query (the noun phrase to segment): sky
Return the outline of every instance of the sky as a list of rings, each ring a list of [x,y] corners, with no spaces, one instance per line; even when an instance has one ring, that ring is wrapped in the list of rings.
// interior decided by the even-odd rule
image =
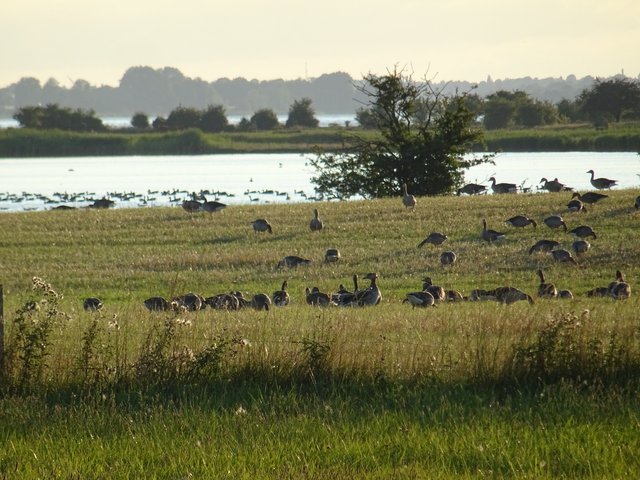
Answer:
[[[620,73],[636,78],[640,75],[640,0],[224,0],[1,0],[0,87],[8,86],[23,77],[35,77],[44,84],[51,77],[67,88],[80,78],[94,85],[117,86],[125,71],[132,66],[175,67],[188,77],[212,81],[222,77],[266,80],[314,78],[326,73],[345,72],[357,79],[369,73],[382,74],[398,65],[419,79],[480,81],[488,79],[565,77],[569,75],[606,77]]]

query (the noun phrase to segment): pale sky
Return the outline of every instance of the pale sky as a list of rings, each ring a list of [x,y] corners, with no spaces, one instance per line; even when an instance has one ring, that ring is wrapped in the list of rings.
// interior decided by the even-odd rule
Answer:
[[[631,77],[640,76],[640,0],[627,0],[239,0],[0,0],[2,39],[0,43],[0,88],[28,76],[38,78],[43,85],[51,76],[67,87],[80,78],[92,84],[117,86],[125,71],[131,66],[176,67],[186,76],[211,81],[222,77],[267,80],[280,78],[288,80],[342,71],[357,79],[368,73],[382,74],[396,65],[409,68],[417,78],[426,76],[436,80],[482,80],[526,77],[609,76],[622,72]]]

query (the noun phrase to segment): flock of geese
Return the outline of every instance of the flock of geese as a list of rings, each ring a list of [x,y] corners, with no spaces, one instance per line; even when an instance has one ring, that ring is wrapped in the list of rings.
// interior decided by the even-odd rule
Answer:
[[[207,308],[222,310],[235,310],[246,308],[268,311],[272,305],[280,307],[288,305],[291,300],[286,279],[279,288],[270,295],[261,292],[246,299],[242,292],[236,291],[205,297],[192,292],[167,300],[159,295],[144,300],[144,306],[151,311],[196,311]],[[506,304],[522,301],[534,302],[532,296],[514,287],[506,286],[490,289],[474,289],[469,296],[463,296],[458,290],[447,290],[433,283],[429,276],[423,279],[422,290],[407,293],[403,302],[416,307],[429,307],[445,301],[474,301],[491,300]],[[360,288],[357,274],[353,275],[353,290],[349,290],[341,283],[335,293],[326,293],[315,287],[305,289],[305,300],[307,304],[317,306],[374,306],[380,303],[382,296],[378,283],[378,273],[368,273],[365,277],[370,283],[365,289]],[[595,231],[589,225],[582,225],[570,230],[561,215],[551,215],[543,219],[543,224],[552,229],[560,228],[578,238],[572,244],[572,250],[577,254],[585,253],[591,248],[587,238],[597,239]],[[617,270],[613,281],[606,286],[597,287],[586,293],[590,297],[608,297],[618,300],[628,299],[631,294],[631,288],[621,271]],[[549,252],[556,261],[577,264],[571,252],[560,247],[560,243],[554,240],[542,239],[529,248],[529,254]],[[566,207],[572,212],[586,212],[586,205],[593,205],[609,196],[596,192],[589,192],[582,195],[575,191]],[[537,270],[540,282],[537,292],[539,298],[573,299],[572,291],[557,289],[555,285],[547,282],[543,270]],[[216,212],[227,206],[218,202],[200,202],[190,199],[181,206],[189,213],[200,211]],[[498,242],[506,237],[506,233],[487,228],[487,220],[482,219],[483,227],[479,238],[489,243]],[[290,254],[278,262],[277,268],[295,268],[302,265],[310,264],[312,260]],[[517,215],[506,220],[506,224],[516,228],[531,226],[535,229],[539,225],[536,221],[524,215]],[[418,249],[428,244],[440,246],[450,237],[440,232],[432,232],[418,244]],[[589,170],[592,185],[599,190],[608,189],[616,185],[617,181],[605,178],[595,178],[594,170]],[[517,193],[517,185],[508,183],[497,183],[495,178],[491,177],[491,188],[494,193]],[[557,178],[551,181],[541,178],[542,188],[552,192],[572,191],[572,189],[559,182]],[[487,186],[470,183],[458,190],[458,194],[474,195],[486,193]],[[273,227],[266,219],[258,218],[251,223],[253,231],[273,233]],[[97,311],[103,309],[103,303],[97,296],[84,299],[83,307],[87,311]],[[324,223],[319,217],[319,212],[316,207],[308,228],[314,233],[324,229]],[[417,201],[404,184],[402,201],[405,208],[415,209]],[[452,265],[458,260],[454,251],[443,251],[440,256],[441,265]],[[338,249],[330,248],[325,252],[324,261],[330,263],[337,261],[342,257]],[[635,208],[640,208],[640,195],[635,199]]]

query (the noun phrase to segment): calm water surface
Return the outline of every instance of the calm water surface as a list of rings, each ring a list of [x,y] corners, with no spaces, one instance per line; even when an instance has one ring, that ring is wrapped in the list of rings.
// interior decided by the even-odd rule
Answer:
[[[228,204],[265,203],[305,201],[316,197],[311,178],[315,173],[309,162],[311,155],[291,154],[227,154],[221,155],[181,156],[81,157],[0,159],[0,209],[4,211],[27,210],[45,210],[57,205],[87,206],[93,199],[107,196],[115,200],[118,207],[156,206],[177,205],[190,196],[190,192],[205,192],[209,200],[215,199]],[[466,174],[466,180],[489,185],[488,178],[494,174],[498,182],[510,182],[536,190],[542,177],[552,179],[556,177],[562,182],[578,190],[592,190],[586,170],[595,169],[596,175],[619,180],[619,188],[635,188],[640,186],[640,155],[632,153],[563,152],[559,153],[504,153],[495,158],[496,164],[473,167]]]

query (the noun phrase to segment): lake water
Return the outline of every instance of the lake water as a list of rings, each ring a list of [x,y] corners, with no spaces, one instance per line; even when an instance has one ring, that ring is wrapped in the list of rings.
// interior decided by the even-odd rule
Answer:
[[[309,162],[310,154],[226,154],[220,155],[180,156],[96,157],[34,158],[0,159],[0,210],[7,211],[48,209],[61,204],[86,207],[93,199],[106,196],[116,200],[116,207],[163,206],[178,205],[193,192],[204,192],[209,200],[217,199],[228,204],[295,202],[314,200],[316,196],[311,178],[315,173]],[[635,188],[640,186],[640,156],[635,153],[564,152],[560,153],[503,153],[495,158],[496,165],[479,165],[466,172],[466,181],[489,185],[488,178],[494,174],[498,182],[513,183],[536,190],[542,177],[550,180],[556,177],[562,182],[578,190],[592,190],[586,170],[595,169],[596,176],[618,179],[620,188]]]

